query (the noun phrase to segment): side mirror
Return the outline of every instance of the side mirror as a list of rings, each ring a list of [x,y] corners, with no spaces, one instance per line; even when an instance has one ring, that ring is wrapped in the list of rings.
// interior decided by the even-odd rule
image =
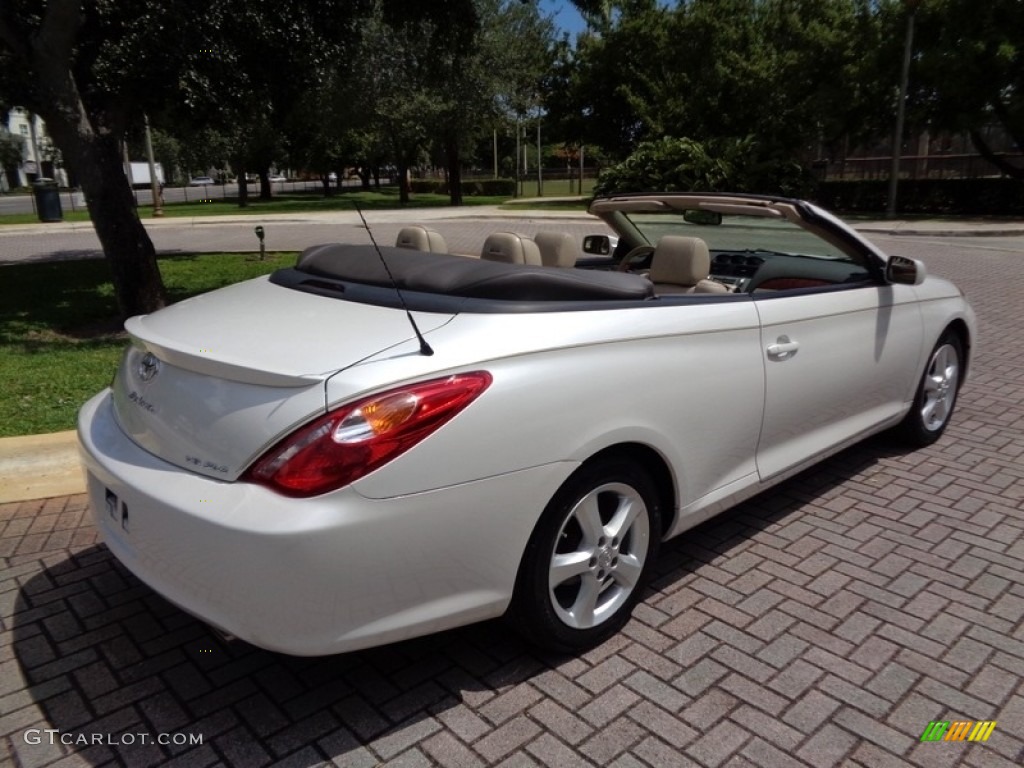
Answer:
[[[613,236],[603,235],[589,235],[584,237],[582,247],[583,253],[601,256],[611,256],[618,244],[618,238]]]
[[[926,269],[924,263],[918,260],[900,256],[890,256],[886,264],[885,271],[886,280],[893,284],[920,285],[926,277]]]

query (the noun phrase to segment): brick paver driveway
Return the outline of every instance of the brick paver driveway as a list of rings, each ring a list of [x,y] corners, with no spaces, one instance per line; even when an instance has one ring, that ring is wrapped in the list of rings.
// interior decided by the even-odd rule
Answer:
[[[857,446],[667,545],[653,586],[623,635],[579,659],[538,655],[496,622],[377,650],[324,659],[291,659],[221,640],[133,579],[95,538],[82,496],[0,507],[2,657],[0,661],[0,764],[37,765],[345,765],[718,765],[1010,766],[1024,759],[1024,513],[1024,438],[1024,312],[1021,253],[946,241],[928,246],[903,239],[898,250],[927,257],[930,270],[955,278],[976,303],[985,340],[948,435],[932,448],[905,456],[880,439]],[[929,721],[997,721],[987,743],[919,741]]]

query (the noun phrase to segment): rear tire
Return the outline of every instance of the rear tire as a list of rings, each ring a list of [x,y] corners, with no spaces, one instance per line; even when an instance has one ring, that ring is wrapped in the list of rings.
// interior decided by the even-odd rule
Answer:
[[[625,457],[606,457],[584,464],[561,487],[546,508],[528,544],[520,567],[515,593],[507,617],[528,640],[551,650],[574,653],[594,646],[616,633],[626,622],[643,591],[659,548],[661,532],[660,498],[653,480],[642,467]]]
[[[964,358],[963,343],[959,335],[948,329],[939,340],[930,356],[920,383],[911,409],[896,430],[898,436],[905,442],[915,447],[923,447],[934,443],[945,432],[954,410],[960,385]]]

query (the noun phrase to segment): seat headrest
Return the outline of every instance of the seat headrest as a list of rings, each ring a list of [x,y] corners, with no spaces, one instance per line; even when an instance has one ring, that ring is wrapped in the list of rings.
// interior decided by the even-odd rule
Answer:
[[[570,234],[563,232],[539,232],[533,237],[539,249],[543,266],[569,268],[574,266],[579,253],[579,247],[574,239]]]
[[[441,234],[431,229],[418,225],[416,226],[408,226],[401,229],[396,240],[396,247],[439,253],[447,253],[448,249],[445,240]]]
[[[710,254],[706,243],[700,238],[671,235],[665,235],[659,239],[652,257],[649,279],[655,283],[666,283],[685,286],[694,286],[700,281],[707,278],[710,272]]]
[[[483,260],[517,264],[542,265],[539,248],[535,242],[529,238],[523,237],[514,233],[498,232],[488,236],[484,243],[481,255]]]

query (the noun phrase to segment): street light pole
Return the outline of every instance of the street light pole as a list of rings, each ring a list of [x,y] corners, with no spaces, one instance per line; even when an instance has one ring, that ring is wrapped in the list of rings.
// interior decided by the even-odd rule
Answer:
[[[520,182],[520,152],[521,130],[520,122],[517,117],[515,132],[516,132],[516,146],[514,162],[515,184],[515,192],[514,197],[518,197],[521,195]]]
[[[908,15],[898,103],[892,150],[892,160],[890,172],[888,201],[887,206],[887,215],[891,218],[895,217],[897,209],[898,179],[900,171],[906,100],[909,80],[909,72],[912,54],[915,12],[918,4],[917,0],[906,0],[905,4],[909,11]]]
[[[151,192],[153,203],[153,217],[162,217],[164,214],[162,196],[160,185],[156,175],[156,166],[152,144],[152,140],[148,116],[144,113],[145,142],[151,186]]]
[[[540,117],[538,114],[537,133],[537,162],[538,160],[537,171],[538,197],[543,197],[542,161],[541,132],[541,122]]]

